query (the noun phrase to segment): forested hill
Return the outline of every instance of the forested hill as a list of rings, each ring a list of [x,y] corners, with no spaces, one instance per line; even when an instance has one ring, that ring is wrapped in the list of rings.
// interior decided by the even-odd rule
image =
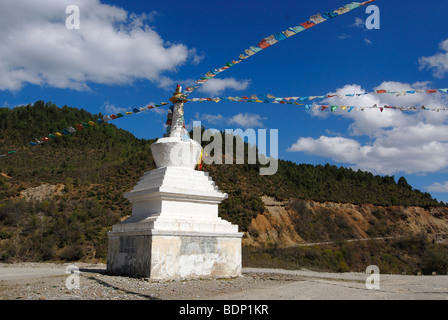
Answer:
[[[98,124],[33,147],[29,146],[29,142],[58,132],[67,127],[101,118],[101,114],[93,115],[83,110],[65,106],[60,108],[50,102],[39,101],[32,105],[13,108],[0,108],[0,156],[12,150],[17,152],[0,158],[0,252],[8,252],[5,257],[24,257],[35,254],[45,257],[73,258],[86,255],[85,247],[93,248],[92,256],[104,258],[107,251],[107,240],[106,233],[112,225],[131,213],[131,205],[122,195],[135,185],[145,171],[155,168],[150,146],[155,140],[137,139],[130,133],[111,124]],[[221,190],[229,194],[229,198],[220,205],[220,216],[239,225],[241,231],[246,231],[251,219],[264,210],[261,196],[266,195],[281,199],[293,198],[358,204],[432,206],[443,205],[426,193],[414,189],[402,178],[376,176],[370,173],[330,165],[318,166],[294,163],[280,160],[277,173],[272,176],[259,176],[259,165],[204,165],[204,170],[209,172]],[[63,186],[62,191],[58,195],[44,201],[33,203],[25,202],[20,192],[46,183]]]

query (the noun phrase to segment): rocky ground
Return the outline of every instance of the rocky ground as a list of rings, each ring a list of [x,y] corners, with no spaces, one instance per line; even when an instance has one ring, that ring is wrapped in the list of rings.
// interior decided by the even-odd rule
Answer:
[[[69,264],[20,263],[12,265],[0,264],[0,299],[5,300],[71,300],[75,299],[86,300],[159,300],[188,300],[209,299],[215,296],[240,292],[248,288],[259,289],[264,289],[276,284],[294,280],[300,280],[300,276],[285,275],[251,274],[246,273],[240,277],[233,278],[211,279],[164,281],[157,281],[144,278],[115,276],[107,275],[104,264],[76,264],[79,268],[79,288],[67,288],[66,282],[70,274],[65,272]],[[76,284],[72,281],[68,286]]]
[[[65,273],[69,264],[31,263],[22,263],[18,264],[0,264],[0,299],[5,300],[196,300],[305,300],[358,300],[404,299],[409,300],[423,299],[432,300],[448,300],[448,276],[424,276],[381,275],[380,290],[370,290],[366,288],[367,274],[357,273],[332,274],[301,270],[293,271],[269,269],[243,269],[243,276],[233,278],[165,281],[157,281],[148,279],[107,275],[105,264],[91,264],[75,263],[79,270],[79,288],[70,288],[76,282],[69,282],[69,287],[65,284],[73,274]]]

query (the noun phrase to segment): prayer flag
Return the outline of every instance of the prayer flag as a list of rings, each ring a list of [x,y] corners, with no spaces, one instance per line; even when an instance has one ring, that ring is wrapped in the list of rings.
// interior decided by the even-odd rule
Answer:
[[[284,32],[283,30],[283,35],[284,33],[285,37],[289,37],[296,34],[296,33],[290,30],[285,30]]]
[[[356,2],[352,2],[352,3],[344,5],[344,7],[350,10],[352,10],[357,8],[361,5],[360,4]]]
[[[255,52],[249,49],[246,49],[245,52],[248,56],[251,56],[255,54]]]
[[[256,53],[262,50],[261,48],[254,46],[250,46],[249,49],[251,50],[255,53]]]
[[[299,24],[306,29],[308,29],[316,25],[312,22],[310,21],[309,21]]]
[[[297,27],[292,27],[288,30],[294,31],[292,32],[298,33],[303,31],[306,29],[302,26],[295,26]]]
[[[342,7],[334,11],[334,12],[339,14],[337,15],[341,15],[346,13],[350,11],[350,9]]]
[[[339,15],[338,12],[334,11],[335,12],[326,12],[321,14],[321,15],[325,20],[334,18],[338,16]]]
[[[325,21],[327,20],[319,13],[310,17],[310,21],[311,21],[316,24],[316,25]]]
[[[286,39],[286,37],[283,33],[279,32],[281,33],[275,33],[274,35],[275,39],[277,42]]]

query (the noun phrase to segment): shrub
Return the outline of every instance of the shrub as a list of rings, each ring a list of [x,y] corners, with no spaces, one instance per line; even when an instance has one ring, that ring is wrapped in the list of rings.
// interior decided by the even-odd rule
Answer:
[[[73,246],[68,246],[64,248],[61,252],[59,256],[62,260],[69,261],[75,261],[79,260],[84,257],[83,247],[80,245],[71,245]]]
[[[436,272],[438,274],[442,274],[446,275],[448,271],[448,247],[436,244],[436,245],[425,253],[422,260],[423,263],[422,270],[424,274],[432,274],[432,272]]]

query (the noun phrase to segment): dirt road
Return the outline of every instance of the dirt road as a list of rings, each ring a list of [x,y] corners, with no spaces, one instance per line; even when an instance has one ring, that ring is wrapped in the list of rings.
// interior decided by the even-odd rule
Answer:
[[[66,283],[71,274],[65,273],[69,264],[20,263],[11,265],[0,264],[0,299],[5,300],[75,300],[133,300],[148,299],[177,300],[340,300],[448,300],[448,276],[422,276],[380,275],[379,282],[380,286],[378,290],[366,288],[366,280],[369,275],[361,273],[345,273],[341,274],[323,273],[304,270],[293,271],[274,269],[259,269],[245,268],[241,277],[226,279],[211,279],[168,281],[157,281],[141,278],[111,276],[106,274],[105,264],[75,264],[79,269],[79,288],[68,288]]]

